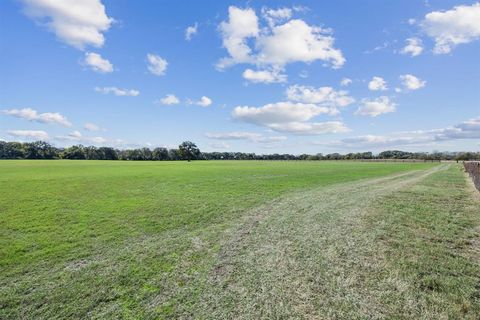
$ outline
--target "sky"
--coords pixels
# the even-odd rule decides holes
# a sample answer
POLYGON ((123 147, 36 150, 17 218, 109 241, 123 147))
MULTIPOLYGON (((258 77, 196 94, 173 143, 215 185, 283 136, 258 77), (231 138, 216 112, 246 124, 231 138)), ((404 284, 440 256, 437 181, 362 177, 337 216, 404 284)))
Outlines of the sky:
POLYGON ((234 151, 262 153, 340 153, 397 149, 408 151, 479 151, 480 145, 480 1, 395 0, 281 1, 149 1, 103 0, 7 0, 0 3, 0 139, 7 141, 27 141, 44 140, 60 147, 78 144, 123 148, 146 147, 175 147, 184 140, 194 141, 202 151, 234 151))

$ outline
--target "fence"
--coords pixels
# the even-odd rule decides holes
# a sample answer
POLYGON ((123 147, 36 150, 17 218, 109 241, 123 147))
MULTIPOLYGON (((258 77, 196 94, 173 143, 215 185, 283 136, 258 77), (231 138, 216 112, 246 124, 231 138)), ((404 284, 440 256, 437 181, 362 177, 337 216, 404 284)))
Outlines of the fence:
POLYGON ((476 188, 480 191, 480 161, 466 161, 462 164, 464 164, 465 171, 469 174, 473 181, 476 188))

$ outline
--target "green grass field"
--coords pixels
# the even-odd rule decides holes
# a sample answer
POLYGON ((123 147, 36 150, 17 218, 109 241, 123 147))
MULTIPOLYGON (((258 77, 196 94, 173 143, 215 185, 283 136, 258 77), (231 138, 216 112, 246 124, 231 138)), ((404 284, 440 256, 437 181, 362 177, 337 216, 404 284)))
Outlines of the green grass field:
POLYGON ((302 162, 215 161, 205 162, 39 161, 0 161, 0 319, 67 319, 80 318, 113 319, 212 318, 218 319, 301 318, 398 318, 413 319, 464 318, 477 319, 480 312, 480 199, 468 183, 459 165, 423 163, 302 162))

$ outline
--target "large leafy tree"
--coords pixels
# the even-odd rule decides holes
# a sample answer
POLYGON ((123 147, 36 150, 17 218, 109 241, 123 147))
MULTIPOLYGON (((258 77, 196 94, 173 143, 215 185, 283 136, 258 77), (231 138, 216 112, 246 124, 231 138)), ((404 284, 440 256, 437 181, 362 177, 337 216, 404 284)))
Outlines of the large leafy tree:
POLYGON ((181 159, 189 161, 199 159, 201 154, 200 150, 195 144, 195 143, 189 141, 185 141, 179 145, 179 152, 181 159))

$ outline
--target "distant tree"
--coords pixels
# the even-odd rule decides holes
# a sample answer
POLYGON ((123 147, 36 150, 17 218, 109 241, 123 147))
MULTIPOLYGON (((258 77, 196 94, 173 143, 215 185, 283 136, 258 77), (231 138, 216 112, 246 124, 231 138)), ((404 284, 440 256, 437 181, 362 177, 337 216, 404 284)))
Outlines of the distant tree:
POLYGON ((360 159, 372 159, 373 157, 373 156, 372 152, 364 152, 363 154, 362 152, 360 159))
POLYGON ((25 155, 24 151, 23 144, 18 142, 2 142, 1 147, 2 145, 2 149, 0 152, 2 154, 2 158, 7 159, 20 159, 25 158, 25 155))
POLYGON ((102 158, 100 154, 95 146, 89 146, 84 148, 85 158, 88 160, 99 160, 102 158))
POLYGON ((40 141, 35 142, 23 143, 22 150, 23 148, 23 157, 27 159, 51 159, 58 158, 58 150, 46 142, 40 141))
POLYGON ((435 151, 431 153, 419 152, 414 153, 396 150, 386 150, 375 156, 370 152, 341 154, 335 153, 324 155, 320 153, 315 155, 303 154, 299 155, 285 154, 261 154, 237 152, 218 152, 202 153, 194 143, 186 141, 180 145, 179 149, 156 148, 152 150, 146 148, 117 150, 110 147, 101 147, 76 145, 66 148, 57 148, 44 141, 28 142, 23 143, 0 141, 0 159, 55 159, 59 158, 68 159, 109 160, 190 160, 198 159, 203 160, 340 160, 373 159, 421 159, 427 161, 452 160, 462 161, 467 160, 480 160, 480 152, 445 152, 435 151))
POLYGON ((201 155, 200 149, 195 145, 195 143, 189 141, 185 141, 179 145, 179 152, 181 159, 189 161, 199 159, 200 155, 201 155))
POLYGON ((102 160, 118 160, 119 158, 119 157, 116 150, 110 147, 100 147, 98 150, 99 152, 102 156, 102 160))
POLYGON ((145 160, 144 157, 142 150, 143 149, 128 149, 130 150, 126 150, 126 159, 129 160, 145 160))
POLYGON ((60 155, 61 159, 73 159, 77 160, 86 159, 86 155, 85 148, 83 145, 75 145, 65 149, 60 155))
POLYGON ((152 159, 155 160, 159 161, 168 160, 168 149, 159 147, 161 148, 155 148, 152 153, 152 159))

